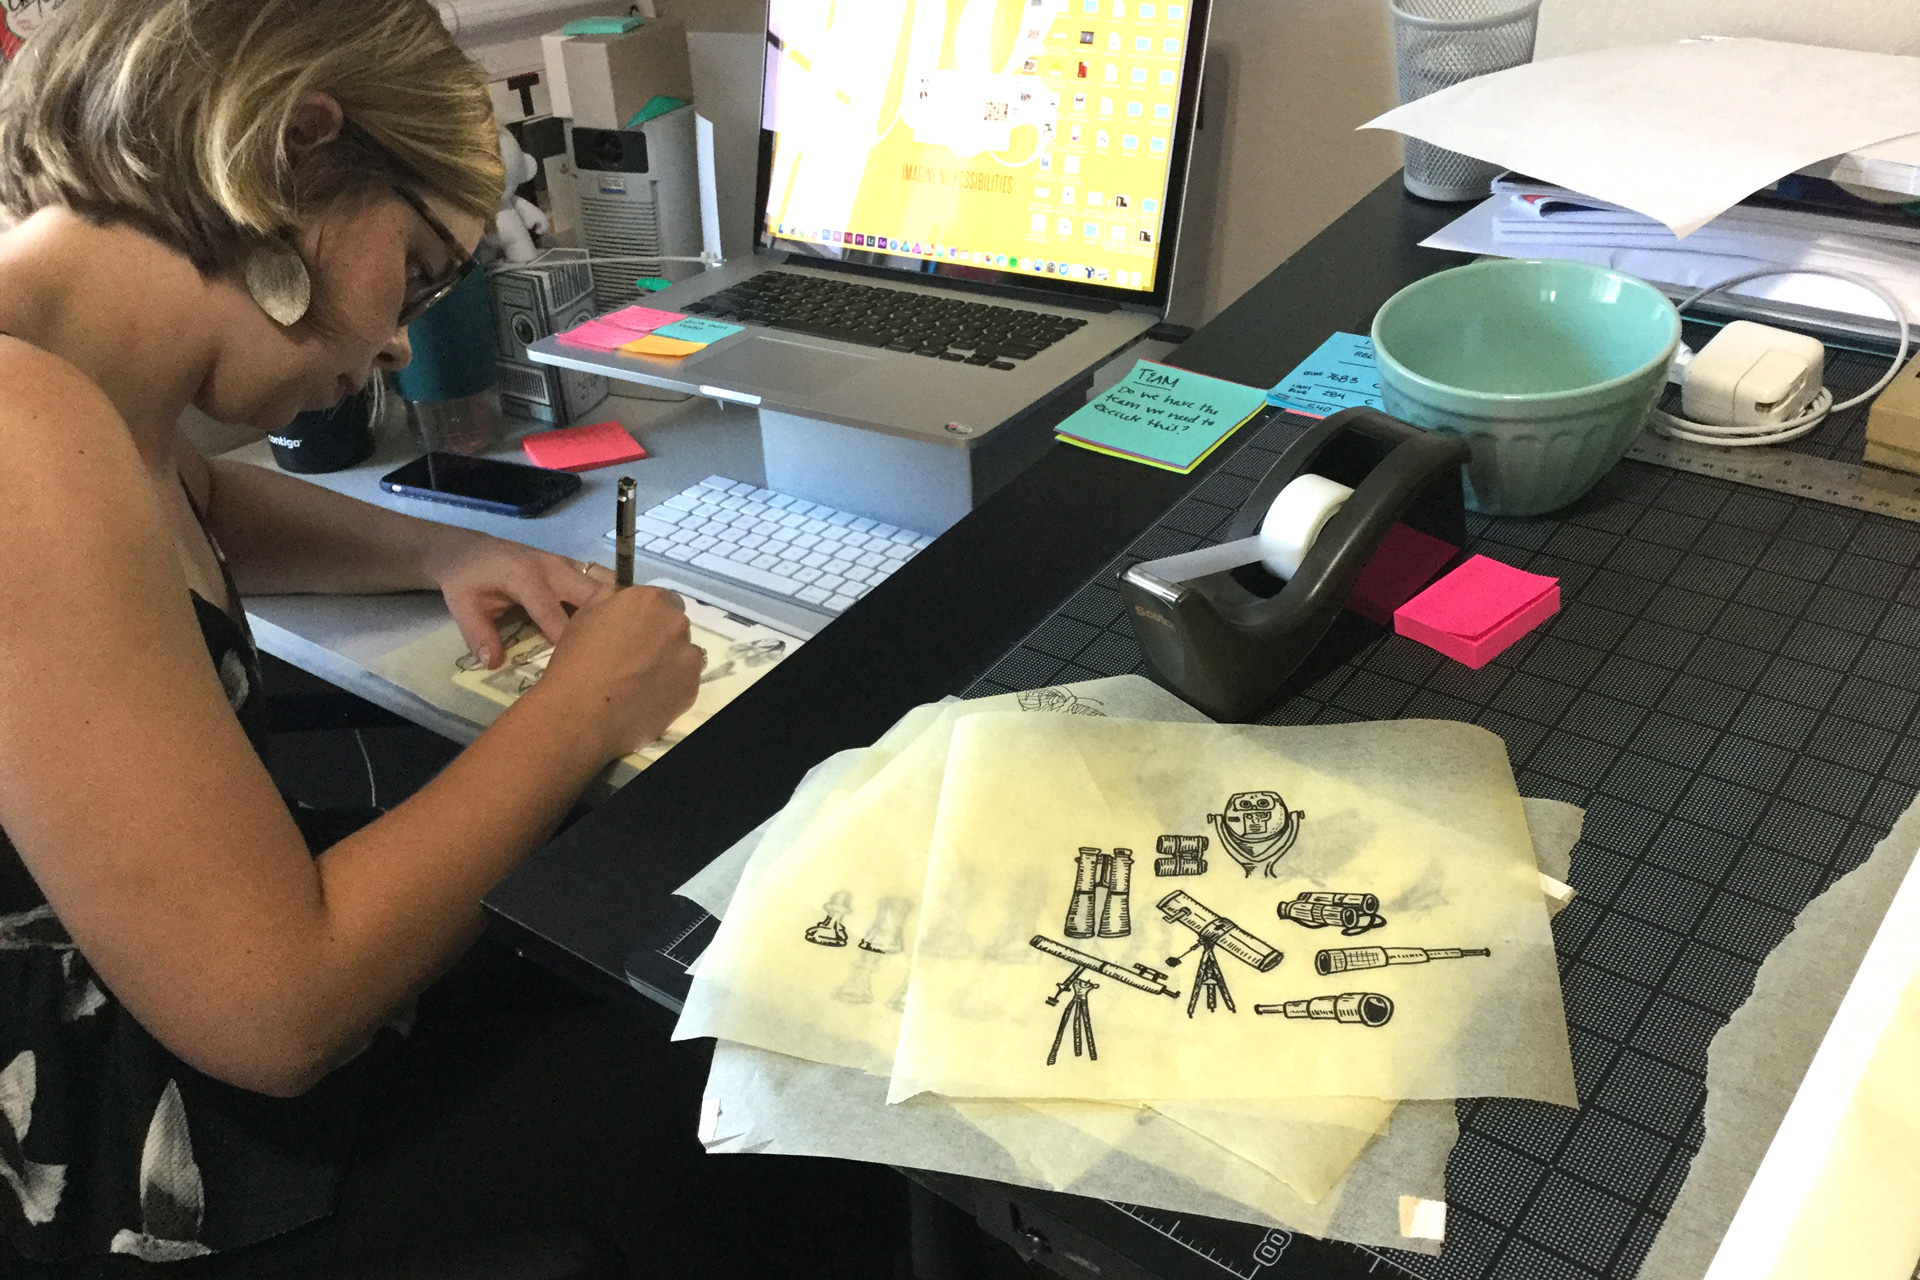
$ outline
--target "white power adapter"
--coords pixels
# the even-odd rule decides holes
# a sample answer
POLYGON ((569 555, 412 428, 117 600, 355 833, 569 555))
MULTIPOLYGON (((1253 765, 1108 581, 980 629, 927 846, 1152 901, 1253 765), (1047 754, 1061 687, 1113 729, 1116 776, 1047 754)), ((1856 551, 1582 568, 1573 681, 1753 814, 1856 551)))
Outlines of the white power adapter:
POLYGON ((1706 426, 1749 429, 1761 434, 1777 430, 1806 412, 1822 392, 1825 347, 1815 338, 1743 320, 1729 322, 1685 365, 1682 375, 1682 408, 1686 417, 1706 426))
POLYGON ((1668 381, 1681 384, 1684 417, 1655 406, 1648 412, 1649 425, 1662 435, 1692 443, 1725 447, 1774 445, 1796 440, 1819 427, 1833 413, 1868 402, 1889 384, 1905 362, 1910 345, 1910 325, 1900 301, 1882 285, 1866 277, 1823 269, 1781 266, 1748 271, 1694 291, 1675 305, 1681 313, 1705 298, 1750 281, 1783 275, 1816 275, 1844 281, 1880 299, 1898 327, 1898 345, 1892 365, 1867 390, 1839 404, 1823 384, 1825 348, 1814 338, 1746 321, 1731 321, 1697 355, 1681 345, 1668 370, 1668 381))

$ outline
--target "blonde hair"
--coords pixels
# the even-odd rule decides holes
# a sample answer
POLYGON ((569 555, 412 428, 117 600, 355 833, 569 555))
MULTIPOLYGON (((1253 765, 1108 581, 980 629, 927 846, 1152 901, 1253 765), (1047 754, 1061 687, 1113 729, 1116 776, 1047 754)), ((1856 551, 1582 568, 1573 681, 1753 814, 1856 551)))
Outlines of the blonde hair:
POLYGON ((69 0, 27 43, 0 82, 0 211, 20 219, 48 205, 65 206, 96 220, 128 222, 178 249, 209 275, 231 271, 264 242, 290 243, 332 201, 402 183, 422 195, 436 195, 468 215, 487 222, 499 205, 505 177, 484 72, 457 47, 429 0, 69 0), (316 91, 332 96, 371 148, 352 131, 295 159, 287 148, 287 128, 303 95, 316 91))

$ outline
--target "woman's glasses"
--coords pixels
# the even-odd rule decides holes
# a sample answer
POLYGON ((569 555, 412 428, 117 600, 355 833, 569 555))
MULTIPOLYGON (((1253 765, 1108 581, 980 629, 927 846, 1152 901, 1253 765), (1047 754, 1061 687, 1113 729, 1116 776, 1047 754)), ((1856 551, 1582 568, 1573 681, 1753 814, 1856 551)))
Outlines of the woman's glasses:
POLYGON ((418 215, 440 240, 448 252, 450 265, 441 273, 416 282, 411 279, 395 327, 406 327, 460 284, 478 265, 477 260, 465 251, 452 234, 429 210, 421 198, 397 182, 392 188, 418 215))

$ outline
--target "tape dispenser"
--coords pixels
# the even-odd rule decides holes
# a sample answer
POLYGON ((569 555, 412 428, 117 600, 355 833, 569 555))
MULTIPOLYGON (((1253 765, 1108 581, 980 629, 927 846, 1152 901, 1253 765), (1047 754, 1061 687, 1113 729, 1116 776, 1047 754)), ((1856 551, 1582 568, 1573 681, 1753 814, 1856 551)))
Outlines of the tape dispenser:
POLYGON ((1218 721, 1243 721, 1263 710, 1333 629, 1345 610, 1357 616, 1362 643, 1391 621, 1392 612, 1457 559, 1466 537, 1460 468, 1468 461, 1468 446, 1458 437, 1422 431, 1368 407, 1340 411, 1303 432, 1259 481, 1219 545, 1136 565, 1121 575, 1120 592, 1154 678, 1218 721))

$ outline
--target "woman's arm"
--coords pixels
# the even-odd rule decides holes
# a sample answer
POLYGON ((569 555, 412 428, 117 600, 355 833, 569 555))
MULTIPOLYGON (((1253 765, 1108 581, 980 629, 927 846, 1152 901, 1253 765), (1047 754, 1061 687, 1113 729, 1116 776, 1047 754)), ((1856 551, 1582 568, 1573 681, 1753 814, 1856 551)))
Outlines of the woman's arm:
POLYGON ((263 467, 220 459, 204 460, 182 436, 175 449, 180 470, 220 544, 242 594, 306 592, 373 593, 419 589, 440 589, 470 649, 491 667, 503 656, 495 620, 514 606, 522 607, 548 637, 559 640, 568 625, 567 606, 581 606, 612 582, 611 573, 597 567, 585 573, 572 561, 492 536, 397 513, 263 467))
POLYGON ((420 794, 318 859, 312 859, 231 711, 202 641, 154 485, 172 480, 148 473, 111 405, 83 378, 60 362, 38 355, 7 360, 8 385, 19 389, 0 409, 0 472, 10 479, 0 514, 0 712, 0 823, 100 979, 163 1045, 208 1074, 263 1093, 296 1094, 360 1046, 402 1000, 446 967, 475 932, 480 896, 540 840, 607 759, 656 734, 693 700, 701 659, 668 595, 644 589, 602 593, 579 610, 544 679, 420 794))

